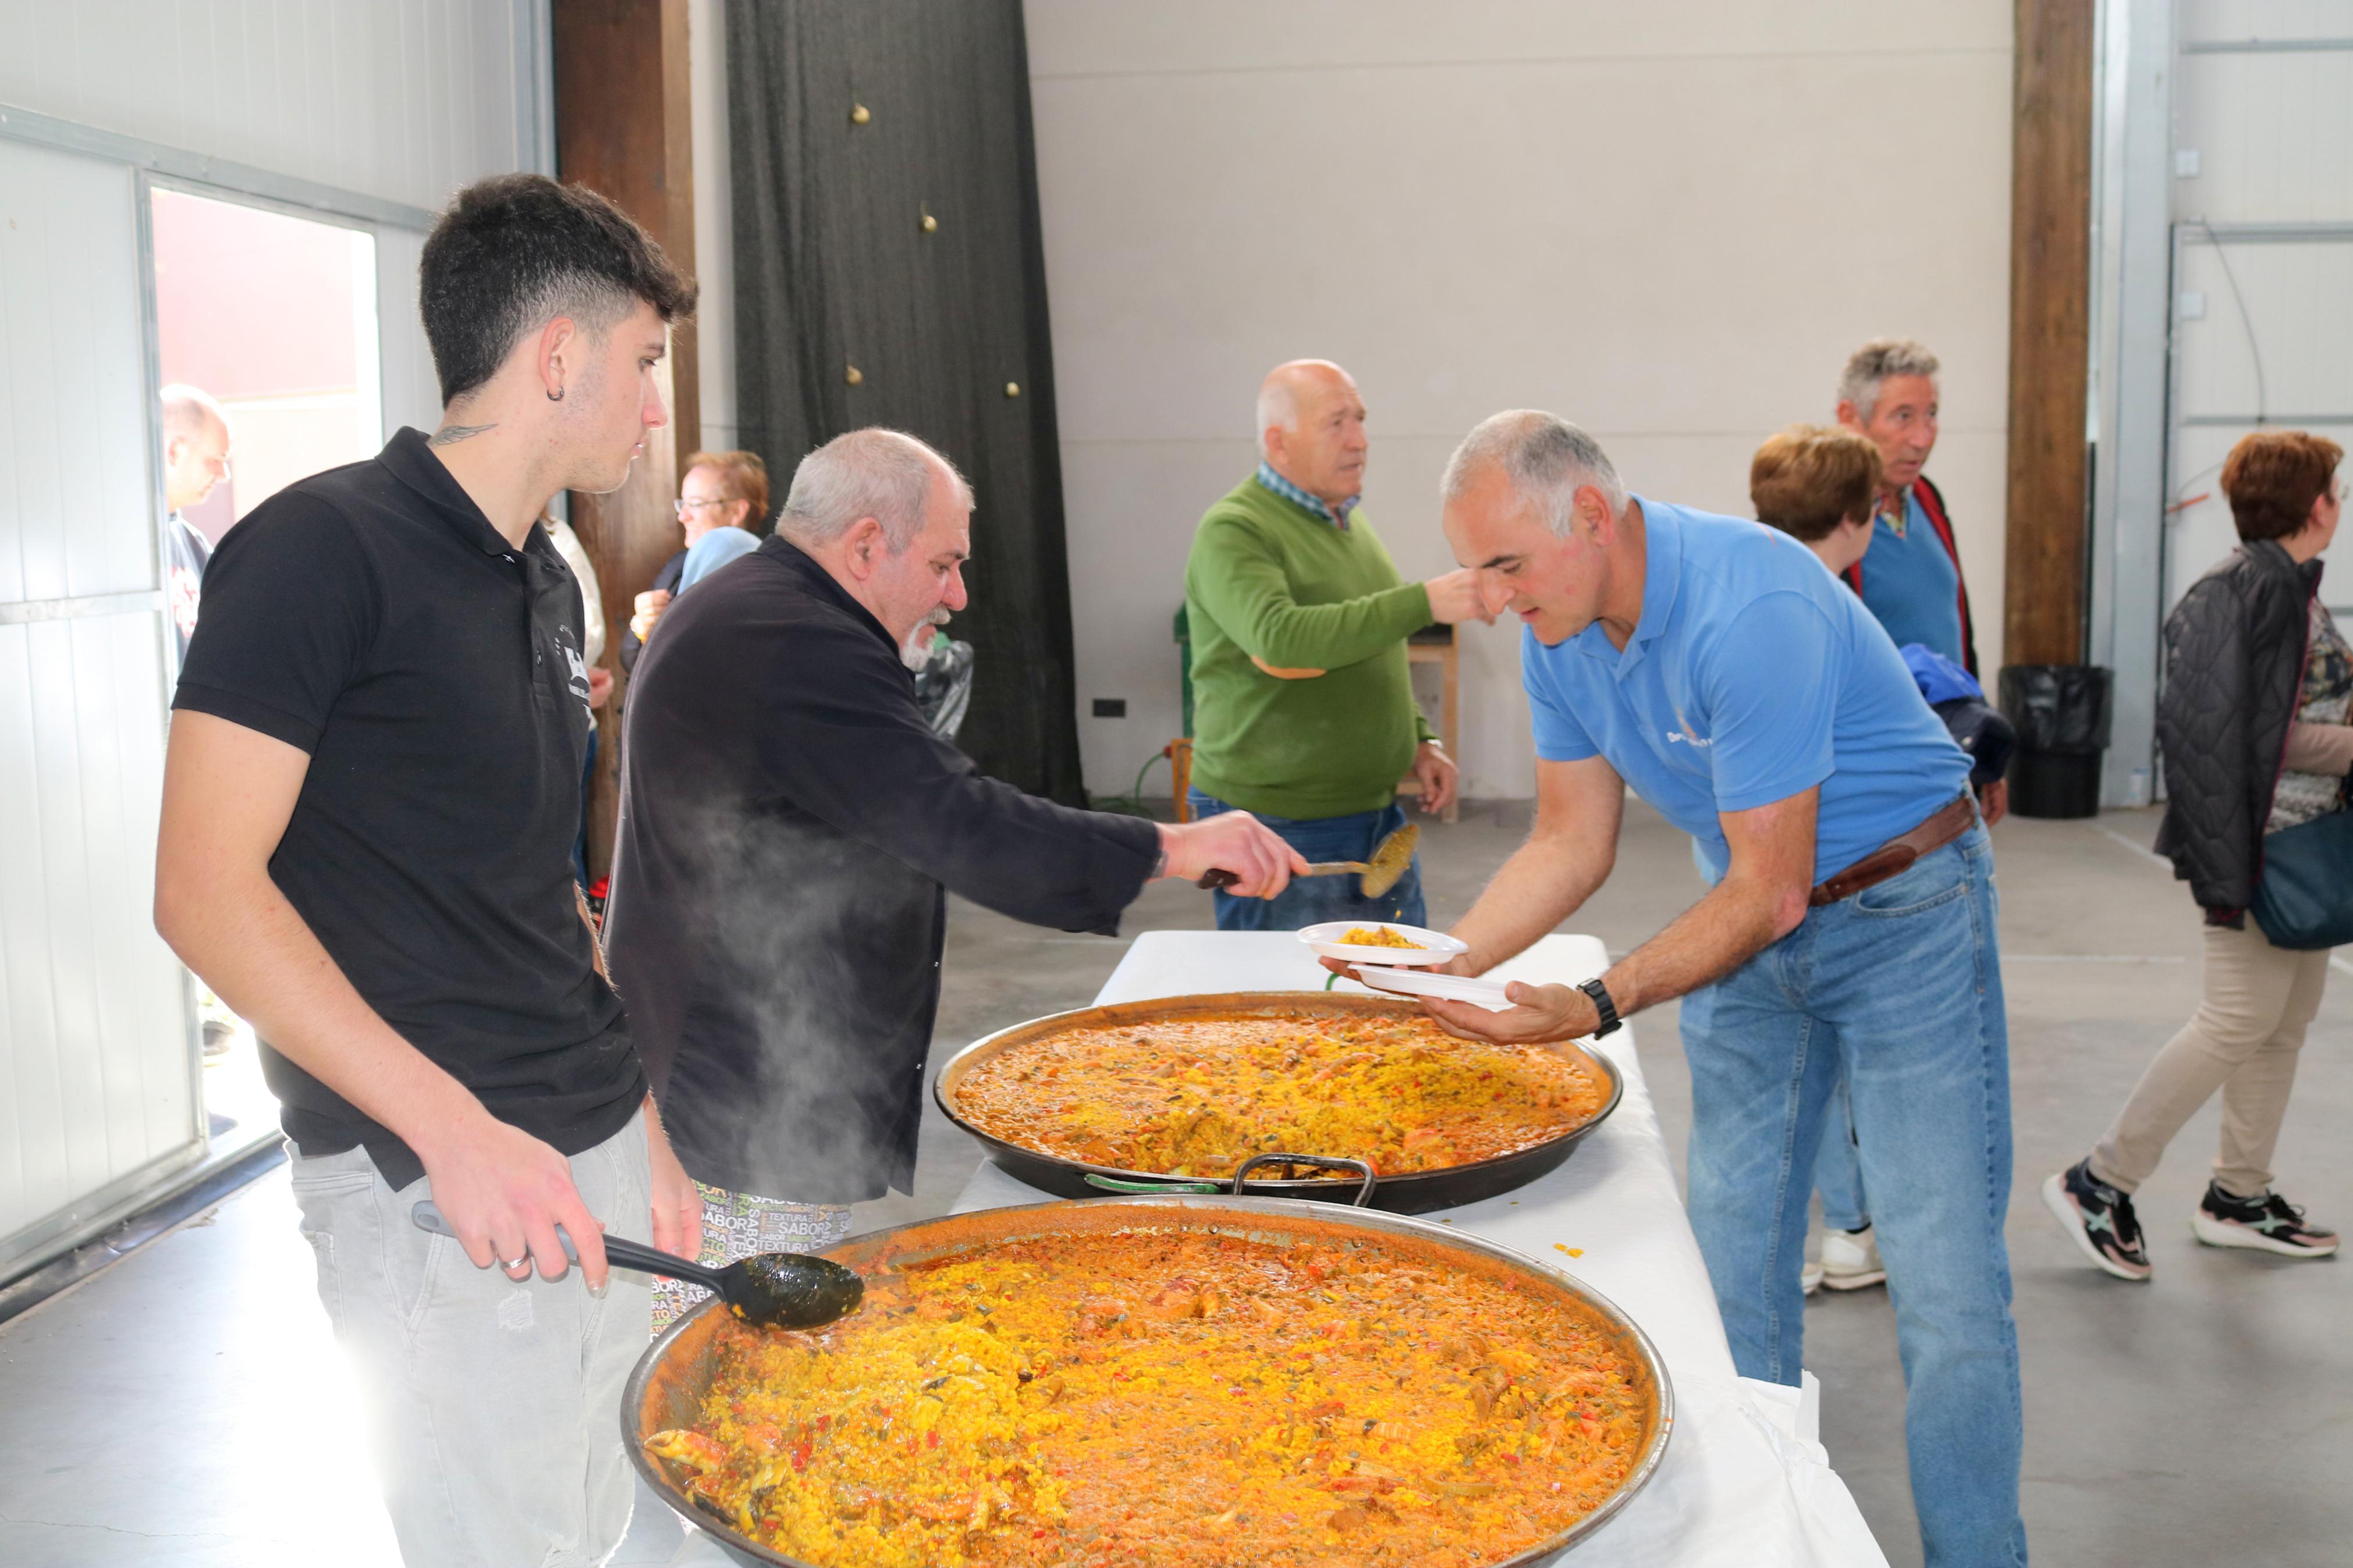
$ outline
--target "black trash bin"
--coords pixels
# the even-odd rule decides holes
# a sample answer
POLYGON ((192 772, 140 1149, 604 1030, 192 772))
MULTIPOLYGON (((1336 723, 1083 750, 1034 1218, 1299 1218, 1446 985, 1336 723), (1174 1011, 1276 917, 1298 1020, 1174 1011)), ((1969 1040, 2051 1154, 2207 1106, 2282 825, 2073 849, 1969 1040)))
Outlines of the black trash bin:
POLYGON ((2110 740, 2112 674, 2106 668, 2075 665, 2005 666, 1999 679, 2000 707, 2017 731, 2017 749, 2009 773, 2010 810, 2022 817, 2078 818, 2095 816, 2099 810, 2102 756, 2110 740))

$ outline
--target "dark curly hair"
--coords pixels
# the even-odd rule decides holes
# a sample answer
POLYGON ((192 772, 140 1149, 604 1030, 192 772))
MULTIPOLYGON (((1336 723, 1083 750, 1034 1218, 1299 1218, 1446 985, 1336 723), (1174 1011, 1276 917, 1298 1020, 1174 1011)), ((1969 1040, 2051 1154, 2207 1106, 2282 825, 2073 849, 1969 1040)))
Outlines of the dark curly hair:
POLYGON ((520 337, 558 316, 568 316, 593 333, 610 330, 641 300, 669 323, 691 316, 698 287, 674 267, 649 234, 608 199, 581 184, 564 184, 539 174, 514 174, 486 178, 460 190, 425 243, 419 267, 419 304, 445 405, 487 384, 520 337))

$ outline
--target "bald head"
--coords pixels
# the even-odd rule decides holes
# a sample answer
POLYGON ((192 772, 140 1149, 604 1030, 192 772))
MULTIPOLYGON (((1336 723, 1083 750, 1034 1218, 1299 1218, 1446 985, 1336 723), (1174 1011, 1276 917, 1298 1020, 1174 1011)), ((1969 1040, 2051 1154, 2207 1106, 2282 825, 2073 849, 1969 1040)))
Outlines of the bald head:
POLYGON ((1262 443, 1269 427, 1295 429, 1303 412, 1320 401, 1356 395, 1355 383, 1342 368, 1327 360, 1305 359, 1287 362, 1273 368, 1263 380, 1258 395, 1257 417, 1262 443))
POLYGON ((185 384, 175 384, 163 387, 160 396, 164 429, 167 439, 174 436, 193 436, 202 434, 208 424, 227 428, 227 416, 216 400, 201 389, 185 384))
POLYGON ((1335 505, 1360 494, 1366 458, 1366 411, 1355 383, 1342 368, 1329 361, 1311 359, 1288 362, 1269 372, 1259 392, 1257 410, 1261 455, 1285 479, 1335 505))
POLYGON ((227 415, 215 399, 200 389, 182 383, 163 387, 160 395, 167 510, 176 512, 201 504, 219 483, 228 478, 232 433, 227 415))

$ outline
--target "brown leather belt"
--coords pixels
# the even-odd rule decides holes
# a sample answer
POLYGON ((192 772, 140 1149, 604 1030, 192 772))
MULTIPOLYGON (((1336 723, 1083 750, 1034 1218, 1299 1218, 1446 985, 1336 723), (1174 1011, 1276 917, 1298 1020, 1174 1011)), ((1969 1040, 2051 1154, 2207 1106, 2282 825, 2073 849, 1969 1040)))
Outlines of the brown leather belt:
POLYGON ((1822 907, 1842 900, 1892 878, 1909 868, 1918 858, 1955 840, 1975 825, 1978 816, 1973 796, 1966 791, 1921 823, 1815 887, 1809 897, 1810 907, 1822 907))

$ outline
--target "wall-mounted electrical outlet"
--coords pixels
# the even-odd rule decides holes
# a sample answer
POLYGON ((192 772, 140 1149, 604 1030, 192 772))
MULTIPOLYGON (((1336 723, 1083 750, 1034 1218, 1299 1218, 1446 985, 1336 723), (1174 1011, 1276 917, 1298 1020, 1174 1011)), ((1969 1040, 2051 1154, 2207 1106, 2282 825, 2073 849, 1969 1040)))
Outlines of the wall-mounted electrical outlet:
POLYGON ((1126 703, 1124 699, 1113 699, 1097 698, 1092 701, 1092 716, 1098 718, 1124 718, 1126 714, 1126 703))
POLYGON ((2200 152, 2197 149, 2178 149, 2174 155, 2176 177, 2184 179, 2198 177, 2200 172, 2200 152))

